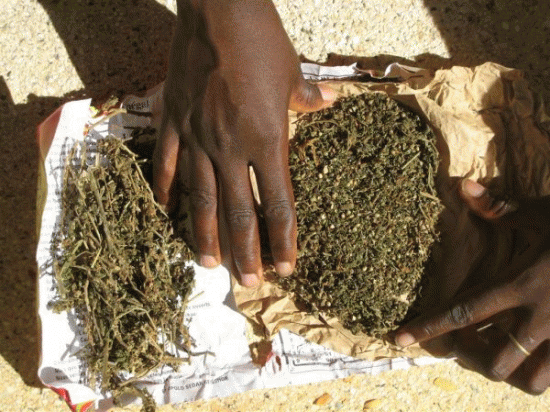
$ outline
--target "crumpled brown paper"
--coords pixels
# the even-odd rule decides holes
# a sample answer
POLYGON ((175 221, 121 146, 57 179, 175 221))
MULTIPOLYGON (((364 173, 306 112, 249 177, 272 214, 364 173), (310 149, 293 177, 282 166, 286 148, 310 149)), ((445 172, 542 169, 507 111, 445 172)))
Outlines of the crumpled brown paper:
MULTIPOLYGON (((445 208, 441 216, 442 243, 434 248, 433 254, 437 267, 435 280, 425 293, 433 305, 443 307, 464 283, 469 273, 482 262, 487 271, 499 272, 512 252, 511 234, 503 232, 488 245, 488 226, 473 219, 457 195, 457 183, 460 178, 468 177, 489 186, 494 192, 523 198, 550 195, 550 118, 545 113, 542 103, 536 100, 521 72, 491 63, 487 63, 474 68, 457 67, 432 73, 422 69, 403 82, 389 83, 328 82, 342 97, 370 91, 383 92, 422 115, 429 122, 437 136, 441 162, 437 180, 438 192, 445 208)), ((256 289, 244 288, 235 282, 234 295, 239 308, 251 322, 257 338, 270 339, 280 328, 285 328, 319 344, 341 353, 369 360, 397 356, 418 357, 428 353, 417 345, 404 349, 400 349, 383 340, 349 332, 334 318, 315 317, 299 310, 287 294, 268 281, 256 289)), ((291 126, 297 115, 290 113, 291 126)), ((291 136, 295 130, 290 127, 291 136)))

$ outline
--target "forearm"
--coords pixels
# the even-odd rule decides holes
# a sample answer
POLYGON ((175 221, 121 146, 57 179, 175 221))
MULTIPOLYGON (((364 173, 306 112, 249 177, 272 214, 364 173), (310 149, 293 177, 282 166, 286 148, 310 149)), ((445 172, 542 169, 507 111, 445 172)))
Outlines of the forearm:
POLYGON ((264 50, 271 48, 279 48, 280 54, 287 55, 295 54, 294 50, 272 0, 178 0, 178 31, 187 32, 187 36, 195 36, 202 39, 214 52, 219 62, 225 62, 236 59, 267 61, 273 60, 271 56, 266 56, 264 50))
POLYGON ((233 7, 237 7, 241 6, 257 8, 274 7, 273 0, 177 0, 177 7, 178 15, 191 7, 197 11, 204 11, 208 9, 223 11, 224 8, 229 6, 233 7))

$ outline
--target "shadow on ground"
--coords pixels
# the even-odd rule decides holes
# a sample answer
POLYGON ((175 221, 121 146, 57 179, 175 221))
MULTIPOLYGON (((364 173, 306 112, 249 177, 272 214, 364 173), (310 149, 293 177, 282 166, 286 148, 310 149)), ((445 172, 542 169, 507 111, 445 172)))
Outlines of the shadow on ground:
POLYGON ((519 69, 524 72, 533 90, 541 94, 547 103, 550 103, 550 51, 546 45, 550 37, 550 3, 543 0, 524 0, 520 2, 509 0, 424 0, 425 7, 429 9, 434 23, 443 39, 451 57, 445 58, 428 53, 408 59, 399 56, 383 55, 365 57, 330 55, 327 61, 342 64, 351 63, 359 60, 362 66, 375 69, 383 69, 389 64, 395 62, 432 69, 449 68, 454 65, 471 66, 479 65, 488 61, 495 62, 507 67, 519 69))
POLYGON ((432 18, 444 41, 451 56, 449 63, 467 66, 479 65, 489 60, 509 67, 523 70, 533 89, 543 95, 546 101, 550 103, 550 52, 547 46, 550 35, 550 3, 544 0, 523 0, 519 2, 510 0, 424 0, 424 4, 430 11, 432 18))

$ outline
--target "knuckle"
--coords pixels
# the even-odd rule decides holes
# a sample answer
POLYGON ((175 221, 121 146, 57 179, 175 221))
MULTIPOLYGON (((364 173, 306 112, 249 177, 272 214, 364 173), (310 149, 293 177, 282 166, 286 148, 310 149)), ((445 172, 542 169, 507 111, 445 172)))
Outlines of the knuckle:
POLYGON ((537 274, 535 272, 532 268, 529 268, 523 272, 517 277, 513 283, 514 289, 519 295, 522 290, 530 290, 537 278, 537 274))
POLYGON ((474 316, 473 311, 471 307, 468 303, 460 303, 451 308, 449 312, 449 320, 453 325, 460 326, 465 326, 471 324, 474 320, 474 316))
POLYGON ((288 223, 293 224, 296 215, 294 209, 288 201, 284 200, 275 200, 267 203, 264 209, 264 214, 267 220, 276 223, 288 223))
POLYGON ((232 230, 239 231, 245 231, 251 228, 254 222, 256 216, 254 211, 249 209, 232 209, 227 212, 227 219, 229 226, 232 230))
POLYGON ((256 132, 253 136, 255 136, 261 149, 261 153, 255 152, 255 160, 261 159, 261 162, 268 164, 273 161, 273 155, 281 152, 288 139, 286 129, 286 123, 277 116, 272 117, 274 118, 257 117, 254 121, 253 130, 262 131, 261 133, 256 132))
POLYGON ((227 153, 233 154, 236 149, 235 144, 234 134, 228 130, 228 126, 221 123, 216 123, 215 127, 213 127, 211 131, 206 132, 205 133, 203 129, 203 136, 209 136, 209 139, 202 139, 201 145, 208 149, 211 153, 217 153, 221 156, 227 153))
POLYGON ((426 324, 421 327, 421 334, 429 339, 432 337, 434 337, 436 334, 436 329, 435 325, 430 324, 426 324))
POLYGON ((190 200, 191 206, 193 211, 197 212, 198 211, 205 213, 211 214, 216 212, 217 204, 217 199, 215 195, 209 191, 205 190, 197 189, 193 189, 190 193, 190 200))

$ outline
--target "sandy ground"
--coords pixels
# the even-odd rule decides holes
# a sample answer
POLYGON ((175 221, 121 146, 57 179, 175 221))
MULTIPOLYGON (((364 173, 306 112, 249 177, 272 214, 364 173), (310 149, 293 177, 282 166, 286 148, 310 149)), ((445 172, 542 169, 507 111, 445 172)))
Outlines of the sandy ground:
MULTIPOLYGON (((41 389, 36 377, 39 341, 36 303, 35 232, 37 159, 33 133, 37 124, 63 102, 83 96, 100 97, 115 91, 132 93, 152 86, 164 79, 168 52, 175 21, 175 0, 3 0, 0 15, 0 374, 0 412, 21 411, 25 412, 68 411, 67 407, 49 390, 41 389)), ((312 60, 324 61, 328 53, 372 57, 371 64, 381 66, 391 61, 403 61, 427 67, 447 67, 453 64, 472 65, 492 61, 524 70, 534 89, 548 102, 550 79, 550 53, 545 46, 550 36, 550 4, 543 0, 389 0, 385 2, 370 0, 275 0, 283 21, 299 53, 312 60)), ((349 379, 275 390, 254 391, 218 400, 162 407, 161 411, 298 411, 306 410, 360 411, 366 408, 383 411, 544 411, 550 409, 550 392, 538 397, 532 397, 501 383, 494 383, 451 362, 438 365, 388 373, 373 377, 356 376, 349 379), (332 400, 322 406, 314 405, 315 399, 327 392, 332 400)))

